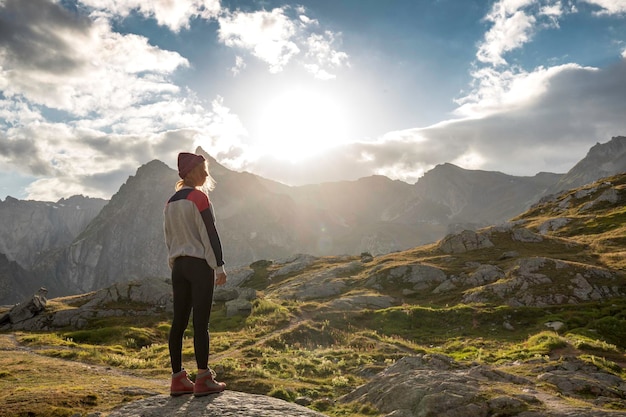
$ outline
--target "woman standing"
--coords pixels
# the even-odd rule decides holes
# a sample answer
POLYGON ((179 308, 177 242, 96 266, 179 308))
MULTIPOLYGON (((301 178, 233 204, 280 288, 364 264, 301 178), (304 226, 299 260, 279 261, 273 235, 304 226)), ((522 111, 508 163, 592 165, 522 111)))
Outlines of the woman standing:
POLYGON ((214 285, 223 285, 226 281, 221 243, 215 224, 215 218, 212 205, 205 190, 213 190, 215 182, 208 172, 208 163, 202 155, 182 152, 178 156, 178 172, 181 179, 176 184, 176 192, 168 201, 164 210, 164 230, 172 281, 174 314, 169 337, 169 348, 172 371, 171 388, 170 393, 174 396, 193 393, 196 397, 224 391, 226 383, 215 381, 215 373, 208 367, 209 347, 209 333, 208 329, 213 297, 214 285), (189 379, 182 365, 183 336, 193 309, 194 351, 198 371, 195 384, 189 379))

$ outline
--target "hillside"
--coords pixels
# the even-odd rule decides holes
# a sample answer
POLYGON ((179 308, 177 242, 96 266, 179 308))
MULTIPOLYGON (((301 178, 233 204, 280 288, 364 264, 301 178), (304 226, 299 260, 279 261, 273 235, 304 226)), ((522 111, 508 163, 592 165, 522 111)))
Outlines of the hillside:
POLYGON ((531 177, 523 177, 508 175, 502 173, 477 170, 467 170, 448 163, 437 166, 424 174, 415 185, 416 194, 428 201, 437 202, 439 206, 446 208, 447 220, 442 222, 453 225, 470 225, 474 228, 482 227, 506 221, 512 217, 523 212, 544 195, 549 188, 559 181, 562 175, 547 173, 541 173, 531 177))
MULTIPOLYGON (((380 256, 294 256, 290 258, 258 261, 230 274, 230 287, 218 290, 211 325, 211 365, 228 384, 229 390, 266 395, 303 405, 329 416, 415 416, 430 415, 489 416, 626 416, 626 267, 623 247, 626 240, 626 173, 546 198, 507 224, 451 234, 433 244, 380 256)), ((161 381, 161 394, 167 389, 168 363, 166 337, 169 327, 169 284, 155 279, 128 283, 84 295, 49 300, 45 311, 33 318, 4 327, 25 348, 45 356, 65 358, 97 366, 107 366, 129 375, 161 381)), ((31 379, 26 397, 16 387, 21 367, 9 357, 4 361, 0 389, 0 404, 12 404, 9 415, 50 415, 52 408, 70 413, 107 412, 126 400, 105 401, 105 395, 96 389, 66 388, 67 394, 50 393, 45 385, 31 379), (93 395, 92 401, 79 402, 86 395, 93 395), (30 399, 46 397, 46 403, 30 399)), ((146 398, 132 407, 158 411, 163 399, 152 391, 131 397, 146 398)), ((186 340, 185 361, 192 367, 191 340, 186 340)))
POLYGON ((61 295, 70 291, 71 286, 47 273, 35 272, 39 264, 50 258, 55 258, 57 252, 66 248, 92 220, 106 204, 106 200, 77 196, 53 202, 24 201, 9 197, 4 201, 0 201, 0 304, 17 302, 42 286, 53 288, 61 295))
MULTIPOLYGON (((428 172, 414 185, 380 176, 372 176, 355 180, 291 187, 244 172, 235 172, 221 165, 205 153, 219 186, 211 194, 229 271, 262 259, 280 259, 303 253, 319 256, 368 253, 376 256, 400 251, 437 241, 449 233, 502 223, 523 212, 547 193, 559 192, 563 185, 595 180, 602 173, 613 174, 621 172, 626 146, 626 137, 615 137, 605 144, 597 144, 567 175, 542 173, 530 177, 518 177, 496 172, 463 169, 450 164, 439 165, 428 172)), ((42 286, 48 288, 50 296, 60 296, 96 290, 127 280, 169 276, 162 233, 162 209, 178 177, 175 171, 160 161, 154 160, 139 168, 108 202, 78 196, 55 203, 20 201, 10 198, 0 204, 0 251, 7 259, 0 257, 0 303, 16 303, 42 286)))
POLYGON ((615 136, 608 142, 604 144, 597 143, 591 148, 586 156, 573 167, 569 170, 567 174, 561 177, 558 182, 549 188, 548 194, 562 191, 579 187, 605 177, 619 173, 626 172, 626 136, 615 136))

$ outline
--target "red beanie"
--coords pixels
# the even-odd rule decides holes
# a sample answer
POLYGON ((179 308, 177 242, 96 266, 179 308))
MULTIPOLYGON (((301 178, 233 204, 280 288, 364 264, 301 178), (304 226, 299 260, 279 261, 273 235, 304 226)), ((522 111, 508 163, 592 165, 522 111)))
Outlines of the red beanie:
POLYGON ((192 153, 182 152, 178 154, 178 173, 181 179, 184 179, 196 166, 205 161, 205 158, 201 155, 194 154, 192 153))

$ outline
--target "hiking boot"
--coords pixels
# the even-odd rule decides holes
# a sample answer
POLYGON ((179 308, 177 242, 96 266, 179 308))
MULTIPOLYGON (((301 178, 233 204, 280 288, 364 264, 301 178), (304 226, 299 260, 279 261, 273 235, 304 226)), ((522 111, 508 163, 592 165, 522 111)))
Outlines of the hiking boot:
POLYGON ((226 387, 226 383, 215 381, 215 372, 210 369, 205 372, 197 375, 194 390, 194 396, 203 396, 224 391, 226 387))
POLYGON ((187 374, 184 369, 179 372, 172 375, 170 393, 171 396, 177 396, 185 394, 189 394, 194 393, 194 383, 189 379, 187 374))

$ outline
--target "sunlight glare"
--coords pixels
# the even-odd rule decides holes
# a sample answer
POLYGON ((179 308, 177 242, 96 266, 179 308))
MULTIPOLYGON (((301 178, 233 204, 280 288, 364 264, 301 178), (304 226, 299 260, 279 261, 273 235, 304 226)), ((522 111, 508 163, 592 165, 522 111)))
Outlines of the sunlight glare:
POLYGON ((317 92, 300 89, 293 89, 269 100, 260 112, 259 132, 258 143, 263 149, 264 153, 269 153, 279 158, 294 161, 300 160, 346 142, 348 131, 348 124, 343 110, 336 100, 317 92))

